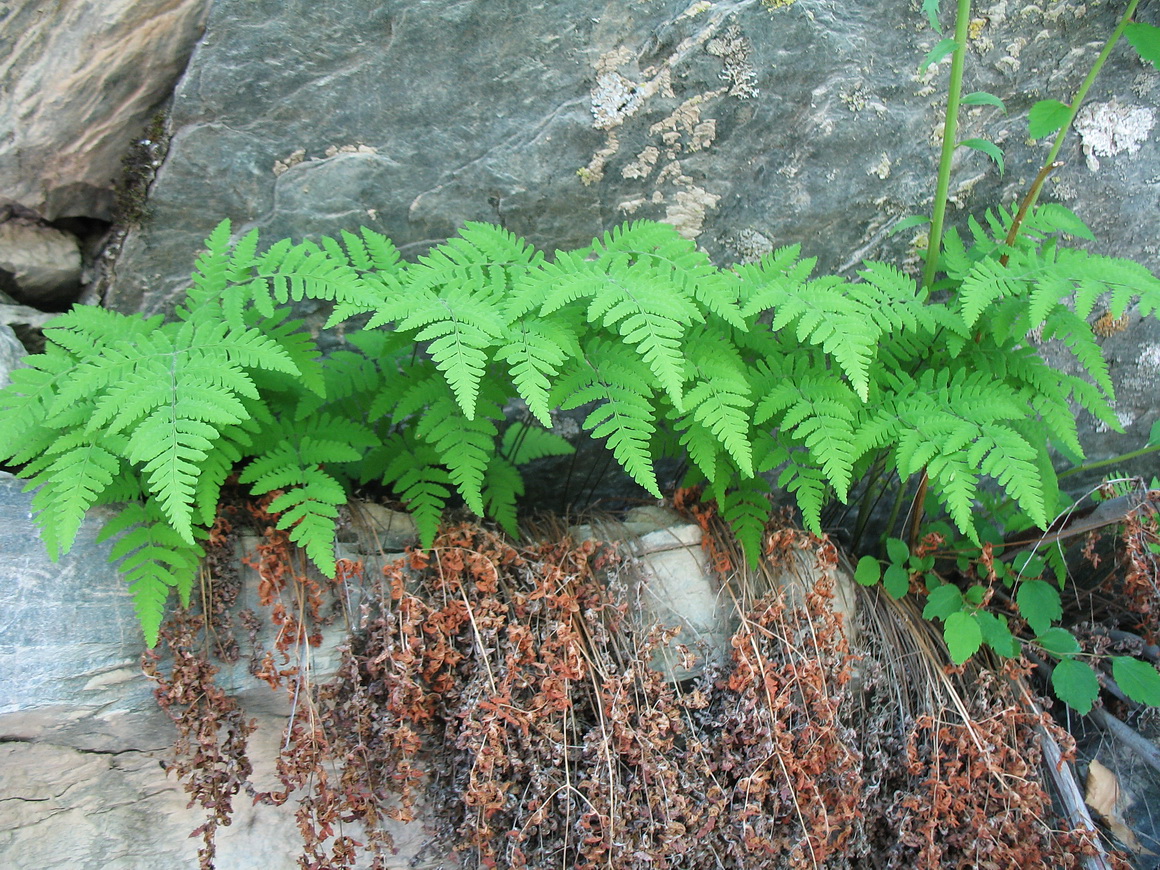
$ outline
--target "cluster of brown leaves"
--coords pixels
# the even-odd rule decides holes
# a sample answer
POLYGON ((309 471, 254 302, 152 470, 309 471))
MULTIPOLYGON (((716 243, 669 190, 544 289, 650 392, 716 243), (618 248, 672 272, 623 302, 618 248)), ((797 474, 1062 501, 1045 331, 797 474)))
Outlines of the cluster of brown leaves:
MULTIPOLYGON (((248 780, 244 721, 212 684, 213 666, 193 652, 200 617, 181 615, 169 630, 175 663, 158 694, 182 732, 174 769, 211 814, 201 866, 212 867, 212 831, 229 818, 230 798, 242 789, 268 804, 295 799, 306 870, 354 867, 365 853, 374 869, 392 866, 388 820, 435 822, 432 847, 465 867, 681 868, 1070 866, 1089 846, 1058 826, 1038 773, 1037 721, 1021 711, 1002 682, 986 682, 967 706, 952 706, 940 690, 920 702, 880 662, 905 654, 884 644, 852 650, 831 604, 837 555, 832 545, 794 530, 770 532, 770 563, 757 573, 733 571, 721 593, 732 597, 738 625, 729 649, 713 654, 683 647, 676 631, 644 623, 614 580, 632 569, 610 546, 555 541, 519 546, 474 524, 447 528, 430 551, 414 551, 373 578, 346 562, 339 582, 359 584, 367 604, 339 671, 319 683, 294 662, 295 649, 317 642, 329 590, 294 567, 298 555, 268 526, 256 565, 279 636, 274 650, 256 656, 259 677, 292 693, 293 709, 278 765, 280 792, 257 792, 248 780), (706 659, 700 677, 676 685, 649 665, 664 648, 684 660, 706 659), (792 562, 804 551, 817 567, 816 580, 799 588, 772 584, 778 557, 792 562)), ((719 537, 708 535, 716 565, 741 564, 719 537)), ((697 516, 707 530, 716 529, 711 510, 697 516)))
MULTIPOLYGON (((1160 625, 1160 534, 1160 511, 1139 509, 1126 517, 1120 537, 1124 565, 1122 597, 1124 612, 1132 615, 1135 623, 1130 627, 1142 636, 1147 643, 1154 644, 1160 642, 1157 632, 1160 625)), ((1148 507, 1160 504, 1160 492, 1149 492, 1148 507)))
POLYGON ((1036 729, 1044 729, 1073 755, 1074 741, 1045 714, 1032 713, 1015 699, 1012 685, 1026 677, 1027 668, 1009 661, 1000 677, 986 670, 977 674, 978 688, 970 699, 967 718, 937 711, 920 716, 909 734, 906 749, 908 772, 917 785, 895 806, 900 837, 895 851, 916 867, 949 867, 994 870, 1016 867, 1079 867, 1080 856, 1096 854, 1089 834, 1055 827, 1052 801, 1041 783, 1043 755, 1036 729))
POLYGON ((844 636, 826 605, 828 581, 818 584, 801 610, 773 591, 753 603, 733 641, 730 658, 687 687, 675 686, 648 665, 659 648, 674 644, 675 631, 635 625, 627 603, 613 598, 601 576, 616 556, 589 543, 577 549, 565 542, 520 549, 473 525, 447 531, 429 554, 390 569, 391 599, 363 635, 342 684, 362 709, 374 709, 373 733, 361 736, 359 748, 387 749, 365 773, 389 778, 392 792, 410 805, 424 786, 439 806, 456 807, 457 849, 479 867, 680 867, 817 865, 842 852, 858 822, 859 762, 852 734, 839 718, 841 689, 850 672, 844 636))

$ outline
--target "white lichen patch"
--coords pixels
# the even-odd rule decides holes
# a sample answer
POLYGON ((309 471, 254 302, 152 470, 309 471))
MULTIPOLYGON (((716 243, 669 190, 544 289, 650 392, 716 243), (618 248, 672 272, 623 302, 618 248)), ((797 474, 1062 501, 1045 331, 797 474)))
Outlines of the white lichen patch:
POLYGON ((1109 102, 1088 104, 1082 108, 1076 118, 1075 127, 1081 138, 1083 150, 1089 170, 1094 172, 1100 169, 1099 157, 1113 156, 1122 153, 1134 155, 1148 138, 1155 124, 1155 113, 1151 108, 1121 105, 1116 99, 1109 102))
POLYGON ((376 148, 361 144, 356 145, 350 144, 346 145, 338 146, 332 145, 327 148, 324 153, 326 158, 331 158, 340 154, 351 154, 353 153, 374 155, 378 153, 376 148))
POLYGON ((696 17, 702 14, 712 8, 714 4, 708 0, 700 0, 700 2, 695 2, 691 5, 678 16, 676 20, 682 20, 696 17))
POLYGON ((757 85, 757 75, 749 61, 751 50, 751 43, 741 33, 738 25, 730 25, 721 36, 709 40, 704 47, 708 53, 721 58, 724 66, 720 77, 730 83, 729 94, 740 99, 754 98, 759 92, 757 85))
POLYGON ((587 186, 599 181, 603 178, 605 168, 609 159, 617 154, 619 150, 619 140, 614 131, 609 131, 606 137, 605 146, 594 153, 587 166, 581 168, 576 172, 582 183, 587 186))
POLYGON ((276 160, 272 168, 272 170, 275 176, 280 176, 293 167, 301 163, 305 160, 305 149, 297 149, 288 156, 280 160, 276 160))
POLYGON ((625 166, 621 173, 623 178, 646 178, 652 171, 660 155, 659 148, 650 145, 646 147, 637 155, 637 159, 625 166))
POLYGON ((594 126, 599 129, 610 129, 623 123, 625 119, 632 116, 644 102, 638 86, 617 71, 599 73, 590 94, 591 110, 594 117, 594 126))
POLYGON ((716 207, 721 198, 689 182, 688 188, 676 191, 675 202, 669 204, 662 222, 672 225, 684 239, 695 240, 702 231, 707 211, 716 207))
POLYGON ((653 136, 659 135, 662 142, 668 150, 667 159, 674 159, 676 153, 682 151, 691 152, 703 150, 709 147, 716 137, 716 120, 711 118, 702 120, 702 107, 706 100, 724 94, 724 88, 716 91, 699 94, 683 103, 667 117, 649 127, 649 133, 653 136))
POLYGON ((867 169, 867 175, 876 175, 880 180, 885 180, 891 175, 892 163, 887 153, 883 151, 878 161, 867 169))
POLYGON ((1146 395, 1153 393, 1155 389, 1155 385, 1160 378, 1160 344, 1154 343, 1147 343, 1142 346, 1139 354, 1135 371, 1123 378, 1123 387, 1128 391, 1134 392, 1138 391, 1146 395))
POLYGON ((768 254, 772 253, 775 248, 773 241, 754 228, 744 228, 735 235, 726 239, 725 243, 737 256, 742 263, 755 263, 768 254))
POLYGON ((622 178, 644 181, 644 188, 625 197, 617 207, 622 213, 631 214, 646 204, 667 207, 667 220, 689 239, 701 231, 707 210, 715 207, 720 198, 695 184, 683 174, 679 160, 686 155, 711 149, 717 137, 717 119, 709 115, 714 102, 728 95, 740 99, 755 96, 757 76, 748 60, 751 45, 735 24, 727 24, 730 14, 721 3, 693 0, 677 18, 697 21, 696 30, 655 63, 642 70, 637 63, 641 52, 625 45, 601 55, 593 65, 595 82, 589 94, 594 127, 604 131, 605 143, 576 174, 585 186, 602 180, 621 149, 621 128, 643 134, 641 117, 657 108, 655 98, 675 98, 673 82, 679 79, 681 65, 703 52, 721 59, 720 77, 728 84, 693 95, 662 119, 648 126, 648 139, 636 146, 639 150, 618 169, 622 178))

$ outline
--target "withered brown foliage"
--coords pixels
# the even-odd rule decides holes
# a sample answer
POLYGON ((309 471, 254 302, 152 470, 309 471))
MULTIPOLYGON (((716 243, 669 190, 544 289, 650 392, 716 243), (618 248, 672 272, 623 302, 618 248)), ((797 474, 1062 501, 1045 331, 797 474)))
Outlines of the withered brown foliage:
POLYGON ((330 589, 305 575, 287 541, 269 528, 257 561, 278 642, 259 656, 258 676, 290 693, 293 709, 278 763, 281 790, 259 793, 248 780, 244 720, 212 686, 212 665, 195 648, 200 616, 180 615, 168 630, 176 661, 169 676, 150 665, 181 734, 174 770, 209 813, 201 867, 212 867, 212 832, 229 819, 230 799, 243 789, 264 803, 294 803, 303 840, 302 868, 393 867, 389 820, 431 823, 430 851, 451 866, 511 868, 808 868, 1074 866, 1091 845, 1060 825, 1040 780, 1036 727, 1047 725, 1018 706, 1009 679, 941 670, 928 624, 894 603, 866 597, 855 645, 831 606, 838 556, 832 544, 791 529, 770 530, 768 564, 748 572, 718 529, 711 507, 696 510, 738 624, 729 649, 717 653, 683 647, 677 631, 645 623, 625 590, 633 567, 611 546, 558 540, 519 546, 475 524, 447 528, 430 551, 413 553, 369 578, 356 563, 343 562, 340 583, 357 584, 365 597, 352 640, 336 675, 318 682, 297 664, 296 650, 318 642, 330 589), (700 675, 677 685, 650 665, 663 648, 690 665, 700 659, 700 675), (774 582, 783 564, 800 566, 803 553, 816 569, 805 584, 774 582))

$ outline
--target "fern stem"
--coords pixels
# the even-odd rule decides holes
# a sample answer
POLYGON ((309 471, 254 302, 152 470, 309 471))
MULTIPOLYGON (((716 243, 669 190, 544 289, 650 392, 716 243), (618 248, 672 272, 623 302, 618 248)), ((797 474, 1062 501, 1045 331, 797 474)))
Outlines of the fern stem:
MULTIPOLYGON (((1139 0, 1131 0, 1115 30, 1107 41, 1072 100, 1067 120, 1059 131, 1044 164, 1046 168, 1055 163, 1068 133, 1070 130, 1087 94, 1101 70, 1104 64, 1130 22, 1139 3, 1139 0)), ((1033 188, 1033 195, 1029 195, 1028 208, 1033 207, 1038 197, 1039 191, 1033 188)))
POLYGON ((957 137, 957 127, 970 14, 970 0, 958 0, 954 39, 956 44, 953 51, 940 161, 934 205, 923 277, 923 287, 932 286, 938 263, 949 191, 950 176, 957 137))
MULTIPOLYGON (((1013 246, 1018 238, 1019 231, 1027 213, 1038 198, 1040 190, 1048 177, 1051 173, 1064 165, 1061 161, 1047 162, 1040 170, 1021 204, 1006 238, 1005 243, 1007 247, 1013 246)), ((1000 259, 1000 264, 1006 266, 1009 260, 1009 255, 1005 252, 1000 259)))
POLYGON ((865 476, 867 484, 858 505, 856 522, 852 537, 852 548, 854 552, 858 552, 868 523, 871 515, 885 493, 893 476, 892 471, 885 480, 881 479, 885 466, 885 457, 880 455, 875 461, 865 476))
POLYGON ((1160 444, 1155 444, 1127 453, 1118 455, 1111 458, 1077 466, 1058 474, 1057 478, 1061 480, 1070 476, 1122 463, 1160 450, 1160 444))
POLYGON ((888 521, 886 525, 886 531, 882 538, 882 542, 879 546, 884 546, 885 540, 896 527, 901 510, 901 506, 905 498, 907 481, 900 479, 898 492, 895 498, 888 521))
POLYGON ((922 520, 924 512, 924 504, 929 482, 929 477, 926 469, 924 468, 915 494, 911 502, 907 542, 912 552, 916 549, 922 520))

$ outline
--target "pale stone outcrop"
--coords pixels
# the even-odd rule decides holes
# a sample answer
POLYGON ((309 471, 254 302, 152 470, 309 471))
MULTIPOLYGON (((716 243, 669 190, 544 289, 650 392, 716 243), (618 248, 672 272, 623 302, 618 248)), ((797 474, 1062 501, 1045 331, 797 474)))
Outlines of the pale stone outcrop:
POLYGON ((49 220, 75 216, 109 219, 113 202, 113 187, 129 145, 168 96, 201 33, 209 6, 208 0, 62 0, 56 3, 5 3, 7 15, 0 20, 0 201, 14 201, 49 220))

